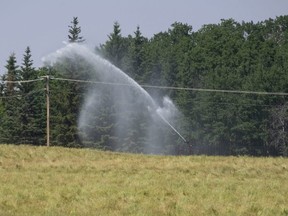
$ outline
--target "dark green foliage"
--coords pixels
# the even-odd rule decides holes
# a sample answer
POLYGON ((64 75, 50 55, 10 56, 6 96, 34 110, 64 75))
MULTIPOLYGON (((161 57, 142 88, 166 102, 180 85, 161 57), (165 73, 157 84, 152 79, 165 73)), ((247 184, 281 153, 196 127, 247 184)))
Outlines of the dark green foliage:
MULTIPOLYGON (((39 145, 44 143, 46 121, 45 118, 45 95, 43 89, 43 82, 33 82, 29 83, 22 83, 20 89, 23 96, 21 102, 21 108, 22 110, 20 116, 22 129, 21 127, 21 137, 22 143, 26 143, 35 145, 39 145)), ((39 75, 37 70, 33 66, 33 62, 31 52, 28 46, 24 53, 20 74, 22 80, 36 80, 39 75)))
POLYGON ((131 40, 130 41, 128 49, 128 53, 126 56, 125 63, 122 68, 123 70, 135 80, 141 83, 143 82, 143 76, 144 70, 143 66, 145 54, 144 52, 144 48, 148 41, 145 37, 143 37, 139 26, 137 26, 137 29, 135 33, 134 31, 134 37, 129 39, 131 40))
MULTIPOLYGON (((57 145, 69 147, 81 147, 81 143, 79 142, 77 124, 77 120, 81 103, 83 91, 80 85, 76 84, 77 83, 58 82, 51 80, 50 83, 50 90, 51 112, 51 130, 52 144, 57 145)), ((47 72, 53 77, 77 78, 77 69, 73 69, 78 66, 70 62, 72 64, 66 64, 58 66, 56 65, 53 69, 49 69, 47 72)))
POLYGON ((20 86, 16 81, 20 81, 20 76, 17 63, 16 64, 16 59, 15 54, 12 54, 7 61, 7 65, 6 66, 7 72, 3 75, 2 80, 3 84, 2 97, 2 105, 5 111, 2 111, 1 120, 0 130, 1 134, 0 137, 1 143, 13 143, 17 144, 20 143, 21 135, 21 122, 20 118, 21 108, 21 96, 19 95, 20 91, 20 86))
MULTIPOLYGON (((107 41, 97 49, 100 54, 141 84, 200 89, 213 89, 266 92, 288 92, 288 16, 281 16, 274 19, 269 19, 259 23, 247 22, 238 23, 232 19, 223 20, 218 24, 207 24, 194 33, 191 25, 175 22, 167 31, 158 33, 149 39, 143 37, 139 25, 133 35, 122 36, 119 23, 115 22, 107 41)), ((287 134, 288 130, 287 96, 212 92, 147 88, 148 92, 155 98, 161 98, 166 95, 172 98, 182 113, 175 125, 189 142, 184 144, 174 133, 162 134, 167 145, 155 148, 155 153, 198 154, 276 156, 288 156, 287 134)), ((115 119, 116 108, 114 99, 109 91, 117 86, 108 88, 97 86, 91 90, 103 95, 100 107, 89 116, 89 121, 81 127, 86 129, 85 135, 77 126, 81 105, 88 88, 86 84, 75 83, 51 80, 51 132, 52 144, 73 147, 93 147, 109 150, 137 152, 144 152, 143 146, 147 141, 143 135, 151 119, 143 112, 140 116, 132 112, 134 108, 142 104, 136 104, 132 101, 124 105, 125 109, 119 120, 115 119), (129 118, 135 125, 131 128, 123 126, 121 133, 114 130, 122 123, 121 119, 129 118), (84 137, 82 144, 79 137, 84 137)), ((11 55, 6 65, 7 72, 3 75, 0 87, 0 142, 15 143, 24 140, 32 144, 43 143, 45 123, 45 110, 43 86, 44 82, 21 84, 3 81, 14 81, 35 79, 41 75, 49 74, 56 77, 86 80, 97 80, 95 74, 80 56, 75 56, 79 61, 72 62, 68 59, 62 59, 61 64, 55 65, 52 69, 42 68, 37 70, 32 67, 30 48, 26 49, 21 70, 17 68, 15 56, 11 55), (25 95, 25 97, 19 97, 15 95, 25 95)), ((69 42, 82 42, 81 29, 76 16, 69 27, 69 42)), ((162 127, 161 119, 154 122, 154 127, 162 127)), ((131 89, 127 89, 127 93, 131 94, 131 89)), ((161 105, 162 99, 156 101, 161 105)))
POLYGON ((122 68, 123 66, 123 61, 125 56, 128 51, 129 40, 131 40, 131 38, 130 37, 126 38, 122 37, 121 32, 120 24, 117 22, 115 22, 113 28, 114 28, 112 33, 108 36, 110 38, 109 39, 105 44, 101 45, 100 50, 101 54, 113 64, 118 67, 122 68))
POLYGON ((72 25, 67 26, 69 27, 69 33, 68 38, 70 43, 80 43, 85 41, 82 36, 80 36, 81 31, 81 27, 77 25, 79 24, 78 17, 73 17, 73 21, 71 21, 71 23, 72 25))
POLYGON ((45 101, 43 87, 43 83, 30 82, 26 83, 19 83, 23 80, 34 80, 38 78, 37 71, 33 67, 33 61, 31 58, 31 52, 28 46, 23 57, 23 61, 20 71, 16 63, 15 55, 10 56, 6 66, 7 72, 2 79, 3 85, 1 104, 3 109, 1 111, 1 125, 0 127, 1 133, 0 137, 1 143, 10 143, 19 144, 24 143, 29 144, 40 145, 44 143, 45 135, 45 101), (12 81, 20 81, 18 82, 14 82, 12 81))

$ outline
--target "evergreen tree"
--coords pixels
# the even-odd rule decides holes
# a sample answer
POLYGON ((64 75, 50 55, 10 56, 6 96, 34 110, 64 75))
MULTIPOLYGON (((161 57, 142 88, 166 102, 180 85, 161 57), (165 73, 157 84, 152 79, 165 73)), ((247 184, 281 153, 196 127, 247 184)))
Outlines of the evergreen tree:
POLYGON ((71 22, 72 25, 67 26, 69 27, 69 33, 68 38, 70 43, 80 43, 85 41, 82 36, 80 36, 81 31, 81 27, 77 25, 79 24, 78 17, 73 17, 73 20, 71 22))
POLYGON ((14 95, 19 92, 20 85, 16 82, 12 82, 15 81, 19 81, 20 79, 20 77, 17 63, 15 53, 14 53, 10 55, 8 61, 7 59, 7 64, 5 67, 7 70, 6 74, 4 74, 3 79, 3 81, 8 81, 4 86, 4 94, 7 96, 14 95))
POLYGON ((101 45, 100 49, 103 56, 116 66, 122 69, 123 65, 123 60, 125 56, 127 53, 129 43, 128 43, 127 39, 123 38, 121 34, 121 30, 120 26, 118 22, 115 22, 113 28, 113 32, 108 36, 109 40, 103 45, 101 45))
POLYGON ((126 73, 132 77, 132 78, 141 83, 142 81, 144 71, 142 65, 143 67, 144 55, 144 47, 147 42, 148 42, 147 38, 143 37, 139 26, 137 26, 137 30, 134 32, 134 36, 131 40, 131 43, 129 43, 128 54, 126 57, 126 64, 124 68, 123 68, 126 73))
MULTIPOLYGON (((43 87, 43 82, 30 82, 28 83, 22 83, 20 88, 21 90, 21 94, 23 95, 21 105, 22 111, 20 115, 21 123, 21 138, 23 143, 39 145, 44 143, 45 129, 45 125, 46 121, 42 118, 45 116, 44 107, 44 102, 45 100, 44 95, 44 91, 42 91, 43 87)), ((34 80, 38 78, 37 71, 33 66, 33 62, 30 48, 27 47, 23 56, 23 60, 20 72, 20 77, 24 80, 34 80)))
MULTIPOLYGON (((82 95, 86 88, 82 85, 77 83, 63 83, 59 87, 55 82, 51 81, 51 101, 53 101, 54 107, 51 108, 52 122, 51 128, 52 144, 56 145, 60 145, 70 147, 82 147, 78 134, 77 121, 82 100, 82 95)), ((53 75, 71 79, 89 79, 89 72, 91 69, 86 64, 85 60, 79 55, 75 54, 70 58, 65 57, 59 60, 57 64, 53 66, 52 70, 49 71, 50 75, 53 75)), ((70 43, 79 43, 85 41, 81 35, 80 37, 81 29, 79 26, 78 18, 74 16, 71 27, 69 25, 69 33, 68 37, 70 43)))
POLYGON ((4 109, 4 113, 1 120, 1 128, 0 143, 8 143, 19 144, 21 141, 21 129, 20 113, 22 112, 21 107, 21 102, 19 93, 20 89, 20 85, 14 81, 19 81, 20 79, 18 67, 16 60, 15 54, 14 53, 9 56, 9 58, 7 61, 7 65, 5 66, 7 70, 6 74, 3 75, 2 80, 4 83, 3 92, 3 96, 5 97, 2 101, 4 109))

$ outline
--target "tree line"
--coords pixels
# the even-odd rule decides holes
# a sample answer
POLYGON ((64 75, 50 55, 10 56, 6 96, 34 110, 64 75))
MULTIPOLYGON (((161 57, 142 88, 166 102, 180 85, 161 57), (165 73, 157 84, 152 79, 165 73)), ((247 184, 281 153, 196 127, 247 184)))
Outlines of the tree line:
MULTIPOLYGON (((232 19, 223 19, 220 23, 206 25, 194 32, 191 25, 177 22, 173 23, 167 31, 160 32, 149 38, 143 37, 139 25, 133 34, 126 36, 122 36, 120 24, 115 22, 106 42, 95 48, 96 52, 124 71, 140 84, 147 84, 157 86, 164 86, 189 88, 192 90, 146 89, 153 95, 163 96, 168 95, 175 103, 184 116, 180 119, 181 131, 188 141, 188 145, 175 139, 168 145, 175 145, 178 154, 196 154, 274 156, 288 156, 287 134, 288 130, 287 94, 257 94, 271 92, 288 93, 288 16, 282 16, 255 23, 251 22, 239 23, 232 19), (242 93, 234 93, 210 91, 202 91, 200 89, 242 91, 242 93)), ((46 117, 44 81, 37 81, 28 83, 6 82, 9 81, 36 80, 48 74, 57 77, 80 79, 86 79, 85 75, 68 72, 77 66, 85 69, 85 65, 69 65, 69 69, 59 66, 51 68, 34 68, 30 49, 28 46, 23 56, 22 64, 18 67, 14 53, 9 57, 0 87, 0 143, 12 143, 17 144, 24 143, 38 145, 45 143, 46 117)), ((51 80, 51 124, 51 144, 72 147, 86 147, 79 138, 79 132, 77 126, 77 119, 79 112, 85 86, 74 83, 70 83, 51 80)), ((117 138, 113 137, 111 133, 113 126, 112 120, 107 123, 107 117, 104 123, 97 128, 92 146, 102 149, 115 150, 113 144, 117 138)), ((139 136, 135 130, 132 135, 120 138, 125 141, 120 151, 141 152, 139 136)), ((83 43, 85 38, 81 36, 81 30, 77 17, 74 17, 69 28, 68 39, 70 43, 83 43)), ((102 113, 114 113, 110 106, 103 108, 102 113)))

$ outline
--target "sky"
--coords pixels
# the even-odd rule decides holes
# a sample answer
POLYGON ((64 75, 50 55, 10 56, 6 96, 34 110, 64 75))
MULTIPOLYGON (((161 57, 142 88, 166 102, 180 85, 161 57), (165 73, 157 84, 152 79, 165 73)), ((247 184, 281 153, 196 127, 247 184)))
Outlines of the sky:
POLYGON ((223 19, 233 18, 237 22, 248 21, 257 22, 283 15, 288 15, 288 0, 141 0, 51 0, 0 0, 1 39, 0 42, 0 75, 6 72, 6 62, 12 53, 16 53, 17 64, 21 65, 26 46, 30 47, 35 67, 41 67, 42 63, 41 58, 51 53, 64 46, 63 41, 67 41, 68 35, 68 26, 74 17, 78 17, 79 23, 82 31, 81 34, 86 40, 87 46, 93 48, 102 44, 108 39, 108 35, 113 31, 113 25, 116 21, 120 24, 122 35, 126 36, 133 33, 139 24, 141 32, 144 36, 150 38, 155 34, 165 31, 175 22, 179 22, 186 23, 192 26, 194 31, 199 30, 204 24, 217 24, 223 19))

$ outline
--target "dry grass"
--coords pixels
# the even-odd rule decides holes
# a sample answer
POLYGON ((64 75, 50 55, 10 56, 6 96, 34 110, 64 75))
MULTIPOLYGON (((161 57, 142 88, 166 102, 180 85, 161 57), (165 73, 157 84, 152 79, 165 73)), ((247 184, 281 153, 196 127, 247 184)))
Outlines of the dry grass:
POLYGON ((55 147, 41 147, 0 145, 0 215, 117 215, 288 215, 288 158, 215 157, 195 156, 176 157, 137 155, 102 152, 94 150, 70 149, 55 147))

